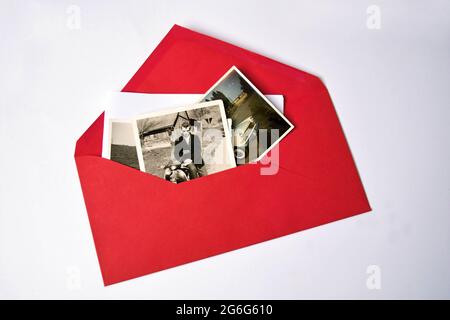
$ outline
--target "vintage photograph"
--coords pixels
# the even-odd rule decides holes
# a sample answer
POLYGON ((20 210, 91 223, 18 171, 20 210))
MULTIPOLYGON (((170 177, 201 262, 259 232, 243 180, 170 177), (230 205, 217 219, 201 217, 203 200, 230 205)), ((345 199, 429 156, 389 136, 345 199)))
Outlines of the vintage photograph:
POLYGON ((133 129, 132 122, 128 121, 110 119, 109 124, 110 128, 109 129, 108 158, 111 160, 136 169, 140 170, 136 146, 133 129))
POLYGON ((227 118, 231 119, 232 135, 232 143, 237 165, 240 165, 259 160, 266 154, 282 139, 292 130, 294 126, 290 122, 234 65, 205 95, 202 101, 222 100, 227 118))
POLYGON ((137 149, 140 170, 157 176, 174 183, 180 183, 232 168, 236 166, 231 141, 231 137, 222 100, 194 104, 187 107, 140 116, 133 121, 134 136, 137 149))

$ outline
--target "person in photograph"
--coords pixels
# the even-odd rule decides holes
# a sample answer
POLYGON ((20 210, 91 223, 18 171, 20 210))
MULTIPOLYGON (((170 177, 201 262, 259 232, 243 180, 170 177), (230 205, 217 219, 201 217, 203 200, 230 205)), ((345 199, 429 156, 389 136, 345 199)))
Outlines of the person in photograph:
POLYGON ((194 179, 205 175, 204 168, 205 164, 203 160, 202 155, 201 140, 197 135, 192 133, 192 129, 191 125, 189 121, 184 121, 181 126, 181 135, 175 140, 174 145, 174 158, 181 163, 185 164, 185 165, 188 170, 190 175, 190 179, 194 179))
POLYGON ((218 100, 191 105, 169 110, 138 116, 133 121, 133 130, 137 151, 140 170, 159 177, 172 183, 180 183, 236 167, 232 143, 222 100, 218 100))

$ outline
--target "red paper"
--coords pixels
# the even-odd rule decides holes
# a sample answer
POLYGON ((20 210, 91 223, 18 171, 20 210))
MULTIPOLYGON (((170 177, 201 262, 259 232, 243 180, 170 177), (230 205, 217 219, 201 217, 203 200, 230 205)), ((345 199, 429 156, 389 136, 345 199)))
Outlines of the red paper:
POLYGON ((178 185, 172 184, 162 179, 119 164, 101 157, 103 121, 102 114, 76 143, 75 159, 105 286, 279 237, 365 212, 371 210, 351 154, 327 90, 317 77, 238 47, 175 25, 122 91, 148 93, 205 93, 233 64, 240 70, 265 94, 283 94, 285 101, 284 115, 296 126, 280 143, 280 167, 277 175, 260 175, 261 163, 242 166, 178 185))

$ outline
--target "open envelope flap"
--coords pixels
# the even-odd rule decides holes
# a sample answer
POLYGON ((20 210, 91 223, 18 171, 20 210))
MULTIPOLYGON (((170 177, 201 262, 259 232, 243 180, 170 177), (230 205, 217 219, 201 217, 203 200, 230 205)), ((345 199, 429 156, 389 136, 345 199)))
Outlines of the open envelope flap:
MULTIPOLYGON (((337 173, 341 168, 347 178, 360 184, 358 174, 337 116, 327 90, 319 78, 268 58, 241 48, 179 26, 175 25, 124 88, 123 91, 148 93, 205 92, 234 65, 248 77, 253 84, 265 94, 283 94, 285 101, 284 114, 296 126, 280 143, 281 152, 280 161, 282 167, 313 179, 317 174, 321 175, 331 167, 337 173)), ((342 182, 339 175, 338 184, 342 182)))
POLYGON ((265 94, 277 93, 284 96, 284 114, 296 126, 280 143, 280 167, 299 176, 296 178, 298 183, 316 184, 333 188, 336 196, 328 201, 338 201, 339 194, 343 194, 343 201, 348 201, 349 205, 356 203, 363 203, 362 212, 370 211, 370 207, 356 167, 328 91, 319 78, 310 74, 247 50, 179 26, 175 24, 173 27, 125 87, 122 91, 149 93, 197 92, 206 92, 233 64, 246 75, 255 86, 265 94))
POLYGON ((234 64, 264 93, 283 93, 285 101, 285 114, 296 127, 280 143, 280 169, 276 175, 260 175, 262 164, 249 164, 177 185, 171 184, 164 180, 100 157, 102 141, 103 117, 99 117, 78 141, 75 156, 83 192, 105 285, 129 279, 232 250, 365 212, 371 210, 349 149, 327 90, 318 78, 269 59, 209 37, 175 26, 169 33, 126 86, 123 91, 150 93, 203 93, 234 64))

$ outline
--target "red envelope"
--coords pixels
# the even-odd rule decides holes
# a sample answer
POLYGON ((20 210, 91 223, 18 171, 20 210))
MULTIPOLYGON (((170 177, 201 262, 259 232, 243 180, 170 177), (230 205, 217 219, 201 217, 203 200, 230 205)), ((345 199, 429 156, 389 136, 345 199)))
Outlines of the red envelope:
POLYGON ((76 146, 75 159, 104 282, 108 285, 216 255, 366 212, 371 210, 351 154, 327 89, 317 77, 238 47, 175 25, 125 87, 122 91, 148 93, 205 93, 233 64, 240 70, 265 94, 283 94, 285 101, 284 113, 296 127, 279 144, 279 169, 276 175, 261 175, 262 163, 249 164, 177 185, 101 157, 103 121, 102 114, 79 139, 76 146))

